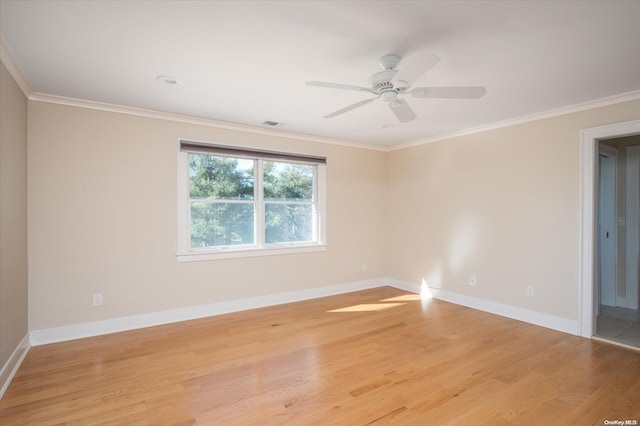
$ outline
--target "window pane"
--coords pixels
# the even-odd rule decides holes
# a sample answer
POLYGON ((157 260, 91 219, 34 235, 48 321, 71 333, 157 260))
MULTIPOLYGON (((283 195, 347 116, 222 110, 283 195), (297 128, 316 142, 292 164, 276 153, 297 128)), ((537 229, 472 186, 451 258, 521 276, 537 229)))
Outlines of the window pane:
POLYGON ((265 206, 265 242, 268 244, 273 243, 288 242, 313 241, 313 206, 310 204, 269 204, 268 202, 265 206))
POLYGON ((196 202, 191 204, 191 248, 197 248, 235 245, 254 244, 254 203, 200 203, 196 202))
POLYGON ((253 199, 254 193, 254 160, 225 157, 202 154, 189 153, 189 172, 190 198, 195 199, 209 198, 220 199, 253 199))
POLYGON ((264 200, 298 201, 302 200, 311 201, 313 196, 313 177, 316 166, 280 162, 264 161, 263 165, 264 175, 264 200))

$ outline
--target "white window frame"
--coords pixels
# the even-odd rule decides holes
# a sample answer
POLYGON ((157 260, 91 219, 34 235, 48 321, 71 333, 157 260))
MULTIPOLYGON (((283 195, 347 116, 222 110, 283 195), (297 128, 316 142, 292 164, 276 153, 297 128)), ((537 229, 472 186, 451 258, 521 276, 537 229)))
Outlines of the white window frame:
MULTIPOLYGON (((179 262, 183 262, 274 255, 279 255, 325 251, 327 246, 326 239, 326 162, 310 161, 319 158, 301 154, 283 153, 255 150, 251 148, 232 147, 180 140, 178 144, 178 250, 176 255, 179 262), (256 160, 254 176, 255 230, 256 239, 254 245, 225 246, 191 249, 190 244, 190 214, 189 167, 189 152, 200 152, 196 150, 182 148, 183 143, 198 145, 213 150, 206 155, 226 156, 233 158, 246 158, 256 160), (276 243, 266 244, 264 240, 265 236, 265 204, 276 204, 280 202, 266 202, 263 198, 263 161, 272 161, 312 165, 315 167, 313 200, 316 208, 314 232, 314 241, 276 243), (242 153, 227 154, 214 152, 218 148, 240 151, 242 153), (283 154, 283 159, 273 158, 279 154, 283 154), (304 160, 309 157, 309 161, 304 160)), ((281 202, 286 205, 297 202, 281 202)))

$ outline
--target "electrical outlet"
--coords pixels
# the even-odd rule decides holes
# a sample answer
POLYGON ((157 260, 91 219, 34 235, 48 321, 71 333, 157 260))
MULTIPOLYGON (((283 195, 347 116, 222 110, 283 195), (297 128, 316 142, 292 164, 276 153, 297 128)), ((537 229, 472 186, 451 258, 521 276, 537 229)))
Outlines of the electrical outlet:
POLYGON ((526 289, 526 293, 527 297, 534 297, 534 286, 527 286, 526 289))
POLYGON ((368 266, 367 263, 362 263, 362 267, 361 265, 362 272, 366 272, 368 270, 368 266))
POLYGON ((93 306, 95 307, 104 305, 103 304, 103 296, 100 292, 100 294, 94 294, 93 297, 93 306))
POLYGON ((474 286, 476 286, 476 276, 474 275, 470 275, 469 278, 469 285, 474 286))

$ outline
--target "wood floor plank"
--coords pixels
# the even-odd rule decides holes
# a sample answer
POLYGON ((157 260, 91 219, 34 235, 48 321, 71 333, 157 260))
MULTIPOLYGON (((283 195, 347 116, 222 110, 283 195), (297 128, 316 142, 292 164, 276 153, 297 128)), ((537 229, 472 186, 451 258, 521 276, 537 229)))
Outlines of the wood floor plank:
POLYGON ((605 419, 640 420, 640 353, 435 300, 422 301, 415 295, 387 287, 348 294, 31 348, 0 404, 0 424, 15 425, 318 425, 396 425, 603 424, 605 419))

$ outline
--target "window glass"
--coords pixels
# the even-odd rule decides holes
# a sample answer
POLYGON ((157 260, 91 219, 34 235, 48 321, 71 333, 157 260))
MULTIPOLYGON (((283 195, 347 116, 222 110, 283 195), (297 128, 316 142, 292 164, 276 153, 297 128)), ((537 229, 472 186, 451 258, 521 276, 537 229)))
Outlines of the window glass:
POLYGON ((301 242, 314 240, 313 233, 314 224, 313 215, 313 204, 273 204, 267 203, 265 206, 265 229, 266 233, 265 242, 268 244, 290 242, 301 242))
POLYGON ((191 202, 191 248, 200 248, 222 246, 254 244, 254 203, 215 203, 191 202))
POLYGON ((264 161, 263 165, 264 195, 265 200, 280 200, 284 201, 303 200, 311 201, 313 197, 313 187, 315 166, 309 165, 282 162, 264 161))
POLYGON ((189 183, 191 199, 198 198, 211 198, 228 200, 237 199, 254 199, 254 160, 225 157, 194 153, 189 153, 189 183))

